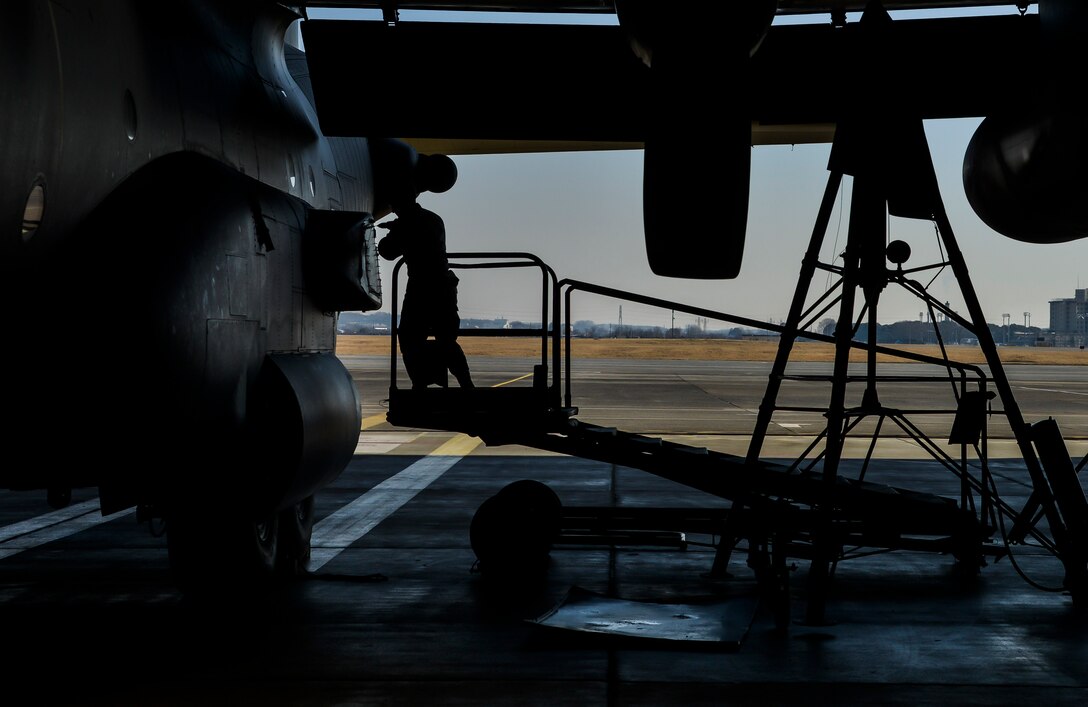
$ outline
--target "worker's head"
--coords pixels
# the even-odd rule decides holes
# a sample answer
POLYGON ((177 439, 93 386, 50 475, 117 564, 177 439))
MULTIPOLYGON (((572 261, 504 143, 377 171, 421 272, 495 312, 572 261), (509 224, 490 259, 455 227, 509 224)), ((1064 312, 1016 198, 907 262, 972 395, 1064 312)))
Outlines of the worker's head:
POLYGON ((419 191, 428 191, 436 193, 441 193, 450 189, 456 181, 458 175, 456 166, 452 159, 442 154, 421 155, 418 158, 415 169, 415 182, 419 191))

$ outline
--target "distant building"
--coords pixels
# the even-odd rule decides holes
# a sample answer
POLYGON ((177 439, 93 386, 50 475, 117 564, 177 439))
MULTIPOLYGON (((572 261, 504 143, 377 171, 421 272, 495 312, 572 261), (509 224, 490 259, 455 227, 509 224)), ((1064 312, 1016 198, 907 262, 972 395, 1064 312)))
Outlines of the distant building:
POLYGON ((1085 317, 1088 317, 1088 289, 1076 289, 1074 298, 1056 299, 1050 301, 1050 329, 1056 334, 1083 334, 1086 326, 1085 317))

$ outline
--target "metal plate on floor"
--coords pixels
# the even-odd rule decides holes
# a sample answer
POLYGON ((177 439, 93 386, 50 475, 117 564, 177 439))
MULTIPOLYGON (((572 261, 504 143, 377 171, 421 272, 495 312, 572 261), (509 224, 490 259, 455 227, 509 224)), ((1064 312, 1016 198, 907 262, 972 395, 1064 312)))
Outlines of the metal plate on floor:
POLYGON ((758 607, 758 598, 754 596, 739 596, 711 603, 689 604, 671 604, 639 602, 611 598, 574 586, 563 601, 550 611, 531 622, 540 626, 625 639, 640 639, 726 650, 739 648, 751 625, 758 607))

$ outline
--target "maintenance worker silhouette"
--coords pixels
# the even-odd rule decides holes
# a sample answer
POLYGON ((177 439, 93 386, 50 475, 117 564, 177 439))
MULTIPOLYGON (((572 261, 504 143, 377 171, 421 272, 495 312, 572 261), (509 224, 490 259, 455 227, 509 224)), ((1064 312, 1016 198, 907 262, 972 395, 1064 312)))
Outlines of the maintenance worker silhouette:
POLYGON ((413 174, 416 193, 410 198, 392 199, 390 205, 397 219, 380 225, 390 231, 378 244, 379 254, 389 261, 403 256, 408 276, 398 329, 398 338, 405 367, 415 389, 422 389, 433 383, 446 387, 446 370, 452 373, 462 388, 474 388, 465 354, 457 341, 460 323, 457 301, 458 277, 449 269, 444 223, 438 215, 420 206, 415 199, 421 191, 444 192, 456 182, 457 172, 453 161, 446 155, 418 155, 413 174))

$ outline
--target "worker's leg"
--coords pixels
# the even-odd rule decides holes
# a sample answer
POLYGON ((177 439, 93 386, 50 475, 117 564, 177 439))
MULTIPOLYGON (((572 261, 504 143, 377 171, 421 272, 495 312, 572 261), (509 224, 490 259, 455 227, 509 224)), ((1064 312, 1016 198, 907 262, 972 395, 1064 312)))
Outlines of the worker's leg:
POLYGON ((426 333, 424 322, 418 320, 414 315, 414 308, 409 306, 409 302, 406 297, 398 326, 398 340, 405 369, 411 379, 413 389, 419 389, 426 388, 428 384, 426 353, 425 349, 426 333))
POLYGON ((456 339, 445 343, 447 365, 450 371, 457 380, 459 385, 463 388, 473 388, 474 384, 471 379, 468 363, 465 354, 456 339))
POLYGON ((454 376, 462 388, 470 388, 474 387, 470 374, 467 359, 457 340, 460 324, 455 301, 453 306, 446 309, 438 319, 435 337, 441 348, 443 357, 449 370, 454 376))

